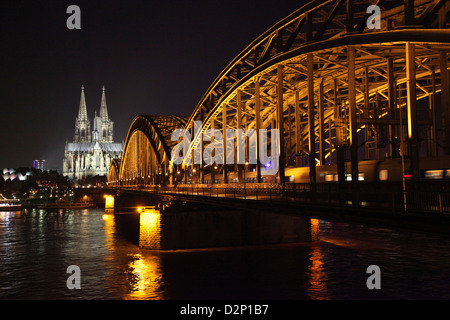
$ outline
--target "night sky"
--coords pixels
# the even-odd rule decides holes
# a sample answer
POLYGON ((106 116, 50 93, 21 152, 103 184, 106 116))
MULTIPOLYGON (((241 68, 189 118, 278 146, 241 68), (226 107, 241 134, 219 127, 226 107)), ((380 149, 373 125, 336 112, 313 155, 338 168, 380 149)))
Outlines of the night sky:
POLYGON ((80 99, 81 86, 84 84, 88 114, 92 122, 95 111, 99 111, 102 87, 105 86, 109 114, 114 123, 114 140, 119 142, 125 139, 128 128, 135 116, 139 114, 172 114, 189 116, 209 86, 228 63, 256 38, 276 23, 306 3, 304 0, 177 0, 158 1, 148 0, 107 1, 101 0, 82 1, 46 0, 5 0, 0 3, 0 28, 1 32, 0 75, 1 86, 0 95, 0 168, 31 167, 33 159, 46 159, 46 169, 58 169, 61 173, 65 141, 73 138, 74 126, 80 99), (81 30, 69 30, 65 24, 70 15, 65 10, 73 3, 81 8, 81 30))

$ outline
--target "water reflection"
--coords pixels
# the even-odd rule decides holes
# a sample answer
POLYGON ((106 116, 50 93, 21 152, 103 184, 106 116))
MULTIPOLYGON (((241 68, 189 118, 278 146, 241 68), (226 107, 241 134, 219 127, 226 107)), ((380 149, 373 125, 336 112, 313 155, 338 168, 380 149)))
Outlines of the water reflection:
POLYGON ((320 230, 319 225, 319 220, 317 219, 310 219, 311 233, 311 241, 315 241, 319 240, 319 234, 320 230))
POLYGON ((145 255, 138 253, 132 256, 132 260, 128 265, 131 275, 129 280, 131 289, 125 299, 163 299, 160 289, 162 281, 161 261, 157 255, 145 255))
POLYGON ((5 220, 7 220, 14 215, 14 212, 12 211, 0 211, 0 219, 5 220))
MULTIPOLYGON (((289 244, 162 251, 145 249, 140 246, 151 243, 155 249, 164 239, 157 231, 163 227, 167 217, 161 220, 162 213, 155 210, 149 213, 129 215, 111 214, 103 210, 34 210, 18 212, 0 212, 0 299, 224 299, 382 299, 390 298, 425 299, 430 298, 449 299, 450 274, 445 271, 450 269, 450 240, 439 236, 384 228, 373 228, 352 224, 320 222, 320 241, 289 244), (366 286, 366 267, 372 264, 379 265, 382 271, 382 290, 368 290, 366 286), (80 266, 82 277, 82 290, 68 290, 66 286, 67 275, 66 268, 73 264, 80 266), (133 241, 124 236, 127 232, 134 235, 133 241), (126 220, 132 227, 124 227, 126 220)), ((318 225, 317 221, 312 221, 312 234, 318 225)))
POLYGON ((324 267, 323 254, 320 247, 316 245, 312 245, 310 255, 310 262, 308 270, 309 281, 309 285, 307 289, 307 293, 309 298, 315 300, 320 300, 329 299, 330 297, 328 293, 327 286, 328 281, 326 272, 324 271, 324 267))
POLYGON ((111 251, 114 249, 114 245, 115 225, 114 214, 105 212, 102 216, 102 218, 104 222, 104 226, 105 242, 108 250, 111 251))

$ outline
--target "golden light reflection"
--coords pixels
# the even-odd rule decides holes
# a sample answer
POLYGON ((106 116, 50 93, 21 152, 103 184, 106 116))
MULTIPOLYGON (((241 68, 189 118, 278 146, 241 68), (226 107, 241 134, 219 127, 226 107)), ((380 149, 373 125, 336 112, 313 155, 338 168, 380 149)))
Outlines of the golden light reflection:
POLYGON ((140 215, 140 223, 139 242, 139 246, 144 248, 153 249, 161 249, 161 214, 159 210, 151 209, 145 209, 140 215))
POLYGON ((111 213, 106 213, 102 215, 102 218, 104 222, 105 240, 107 248, 110 252, 114 252, 114 242, 115 224, 114 215, 111 213))
POLYGON ((128 264, 131 271, 133 278, 131 282, 131 291, 126 298, 129 299, 163 299, 162 294, 160 290, 162 278, 162 273, 160 267, 160 258, 156 255, 149 255, 135 254, 133 261, 128 264))
POLYGON ((317 300, 325 300, 331 298, 327 289, 327 285, 328 281, 326 272, 324 271, 323 262, 323 255, 320 246, 311 245, 311 251, 310 264, 308 269, 310 278, 309 281, 309 287, 307 288, 307 292, 310 299, 317 300))
MULTIPOLYGON (((136 300, 147 299, 151 299, 160 300, 164 299, 161 291, 162 275, 160 258, 158 254, 152 251, 148 251, 148 253, 143 253, 127 254, 131 259, 127 266, 127 272, 131 277, 128 282, 130 286, 124 295, 124 299, 136 300)), ((101 215, 104 222, 105 244, 109 252, 113 253, 117 252, 115 232, 116 222, 114 213, 108 213, 108 210, 105 210, 105 214, 101 215)), ((160 212, 146 212, 141 214, 141 225, 151 227, 151 225, 157 225, 157 216, 160 212)))
POLYGON ((310 219, 311 227, 311 241, 315 241, 319 240, 319 220, 317 219, 310 219))

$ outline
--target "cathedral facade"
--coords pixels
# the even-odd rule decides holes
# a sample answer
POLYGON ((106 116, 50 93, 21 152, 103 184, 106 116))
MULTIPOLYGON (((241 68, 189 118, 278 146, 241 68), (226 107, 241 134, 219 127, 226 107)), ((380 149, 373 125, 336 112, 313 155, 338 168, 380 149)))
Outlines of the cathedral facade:
POLYGON ((112 159, 121 158, 123 147, 123 143, 114 143, 113 138, 113 123, 108 115, 106 100, 105 89, 103 86, 99 115, 96 111, 93 122, 93 129, 91 132, 91 123, 87 113, 87 109, 84 91, 84 87, 82 87, 81 96, 78 114, 75 121, 75 130, 72 143, 66 141, 63 164, 63 175, 73 180, 80 180, 92 176, 107 176, 112 159))

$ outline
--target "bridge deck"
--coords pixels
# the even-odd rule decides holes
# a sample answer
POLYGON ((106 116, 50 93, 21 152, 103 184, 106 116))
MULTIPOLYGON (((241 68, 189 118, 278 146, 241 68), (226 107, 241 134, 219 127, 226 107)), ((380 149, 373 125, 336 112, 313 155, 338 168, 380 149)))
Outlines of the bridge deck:
POLYGON ((232 187, 196 185, 185 185, 180 187, 168 187, 162 188, 146 186, 139 188, 122 188, 122 190, 132 191, 140 193, 154 193, 174 196, 191 201, 214 205, 220 205, 242 209, 255 210, 267 210, 283 214, 306 215, 312 218, 373 223, 394 226, 412 227, 416 229, 448 232, 450 228, 450 193, 446 191, 440 191, 432 190, 428 192, 421 190, 407 192, 407 206, 404 205, 402 192, 393 192, 389 189, 380 190, 376 193, 361 189, 352 192, 344 189, 338 192, 332 188, 321 187, 314 193, 306 188, 254 187, 232 187))

